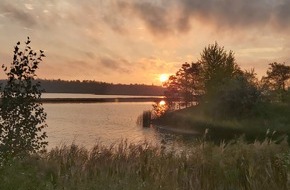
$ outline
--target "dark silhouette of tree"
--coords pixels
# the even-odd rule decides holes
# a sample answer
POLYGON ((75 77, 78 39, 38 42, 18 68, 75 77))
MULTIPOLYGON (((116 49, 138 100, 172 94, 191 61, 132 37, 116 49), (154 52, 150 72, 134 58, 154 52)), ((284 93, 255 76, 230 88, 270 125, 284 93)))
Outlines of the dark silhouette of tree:
POLYGON ((248 71, 243 72, 235 61, 234 54, 232 51, 227 52, 224 48, 215 43, 215 44, 210 45, 203 50, 200 61, 203 69, 203 73, 204 85, 205 94, 203 103, 204 103, 207 113, 214 117, 239 117, 250 112, 248 111, 251 110, 259 100, 260 96, 260 92, 257 85, 257 80, 254 71, 246 72, 248 71))
POLYGON ((274 92, 274 93, 278 98, 279 101, 284 101, 285 99, 286 91, 288 87, 286 86, 287 82, 290 78, 290 66, 285 66, 287 65, 275 62, 269 64, 270 66, 267 71, 267 76, 262 78, 262 82, 267 86, 270 91, 274 92))
POLYGON ((35 152, 43 149, 48 143, 43 140, 47 137, 45 132, 41 132, 43 128, 47 127, 45 122, 46 118, 46 114, 40 102, 38 101, 41 97, 42 90, 40 88, 40 84, 35 81, 36 73, 39 64, 45 56, 43 51, 41 49, 39 54, 32 50, 30 46, 30 40, 29 37, 25 43, 25 47, 24 51, 19 50, 20 42, 18 42, 14 49, 14 53, 13 60, 10 67, 2 66, 8 78, 1 95, 2 101, 0 111, 0 152, 2 157, 12 157, 21 155, 27 153, 35 152))
POLYGON ((201 58, 199 62, 200 62, 203 68, 203 76, 206 98, 207 102, 217 95, 216 92, 218 92, 219 88, 231 79, 233 79, 238 73, 242 73, 239 67, 235 62, 234 53, 231 51, 228 52, 224 50, 224 47, 220 47, 217 43, 210 45, 204 49, 201 55, 201 58))
POLYGON ((169 79, 164 85, 167 89, 165 93, 165 94, 168 99, 172 99, 174 100, 178 99, 182 101, 186 107, 190 106, 190 105, 194 100, 195 102, 199 101, 195 98, 200 95, 203 91, 202 90, 201 73, 202 73, 201 69, 201 65, 198 63, 193 63, 191 64, 187 63, 183 63, 181 67, 176 73, 176 74, 169 77, 169 79))
POLYGON ((175 75, 171 75, 168 79, 168 81, 164 83, 164 85, 166 88, 165 92, 164 90, 164 95, 166 96, 167 102, 169 109, 175 109, 175 102, 179 101, 180 97, 179 90, 179 84, 175 75))
POLYGON ((201 94, 201 67, 199 63, 191 63, 193 64, 184 63, 181 68, 176 74, 177 77, 180 85, 180 92, 186 107, 188 107, 191 102, 196 101, 195 97, 201 94))

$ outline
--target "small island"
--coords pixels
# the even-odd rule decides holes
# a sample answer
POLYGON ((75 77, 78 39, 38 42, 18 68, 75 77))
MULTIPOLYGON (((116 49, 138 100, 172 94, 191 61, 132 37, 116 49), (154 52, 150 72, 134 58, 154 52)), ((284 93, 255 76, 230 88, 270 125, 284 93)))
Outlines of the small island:
POLYGON ((153 105, 152 123, 165 129, 175 131, 183 131, 186 133, 197 133, 203 136, 206 132, 209 139, 221 141, 233 139, 244 135, 247 140, 253 141, 258 139, 262 140, 270 137, 277 140, 280 140, 290 133, 290 92, 287 85, 290 77, 290 66, 287 66, 283 63, 270 63, 266 75, 259 80, 256 76, 254 68, 249 71, 243 71, 236 62, 233 51, 227 51, 216 43, 205 48, 201 54, 201 58, 196 62, 190 63, 184 63, 175 75, 170 76, 163 84, 166 89, 165 95, 168 101, 153 105))

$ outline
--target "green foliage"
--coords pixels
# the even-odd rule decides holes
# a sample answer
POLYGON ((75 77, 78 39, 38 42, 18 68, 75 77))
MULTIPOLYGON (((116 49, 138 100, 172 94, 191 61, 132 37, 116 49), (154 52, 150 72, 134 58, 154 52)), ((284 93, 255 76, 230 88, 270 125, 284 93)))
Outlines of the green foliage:
POLYGON ((242 72, 238 74, 234 77, 228 80, 221 85, 215 92, 215 97, 212 97, 207 105, 209 111, 212 116, 219 117, 242 117, 251 115, 252 110, 261 99, 261 94, 257 86, 256 82, 252 81, 253 77, 254 79, 256 74, 245 71, 247 72, 242 72))
POLYGON ((241 71, 239 67, 235 62, 234 53, 231 51, 227 52, 216 43, 211 45, 204 49, 203 53, 201 54, 201 58, 200 62, 203 67, 203 74, 205 90, 205 95, 204 102, 206 105, 208 114, 214 117, 239 117, 249 113, 249 112, 255 105, 259 101, 260 93, 258 89, 257 82, 254 71, 249 72, 245 71, 246 72, 241 71))
POLYGON ((34 81, 36 75, 35 73, 39 64, 45 56, 41 50, 39 55, 31 49, 29 37, 25 43, 25 50, 21 51, 19 47, 21 42, 18 42, 14 49, 14 53, 13 60, 9 68, 3 65, 2 67, 6 73, 8 79, 1 95, 2 101, 0 111, 0 147, 1 157, 12 157, 27 153, 34 152, 42 149, 48 144, 44 140, 46 137, 46 133, 41 130, 47 126, 45 122, 46 118, 46 114, 40 102, 39 103, 42 91, 40 88, 40 84, 34 81))
POLYGON ((183 64, 176 74, 171 76, 165 86, 167 90, 165 94, 167 98, 169 107, 171 108, 175 108, 174 103, 180 101, 187 107, 194 101, 195 105, 201 103, 207 108, 207 113, 213 117, 240 117, 249 114, 250 111, 261 98, 261 94, 258 85, 258 81, 253 70, 249 72, 245 71, 243 72, 235 61, 234 54, 232 51, 227 52, 224 48, 215 43, 205 48, 201 54, 201 58, 198 63, 192 63, 191 65, 187 63, 183 64))
POLYGON ((233 79, 236 75, 240 73, 241 71, 239 67, 235 62, 234 53, 231 51, 228 52, 224 50, 224 47, 220 47, 217 43, 210 45, 204 49, 201 55, 201 57, 200 62, 203 68, 203 75, 205 90, 206 97, 209 102, 212 97, 216 96, 216 93, 220 87, 224 85, 227 81, 233 79))

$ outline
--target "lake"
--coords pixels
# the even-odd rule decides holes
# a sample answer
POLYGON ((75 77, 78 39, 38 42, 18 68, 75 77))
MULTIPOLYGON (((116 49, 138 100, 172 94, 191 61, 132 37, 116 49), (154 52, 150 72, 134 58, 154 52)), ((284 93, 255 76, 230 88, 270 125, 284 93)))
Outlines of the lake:
MULTIPOLYGON (((98 141, 100 141, 107 145, 117 142, 123 139, 127 139, 130 142, 136 143, 145 140, 158 145, 165 140, 169 143, 174 143, 170 140, 173 138, 172 134, 161 133, 157 130, 153 128, 143 128, 137 124, 137 117, 143 113, 143 111, 152 109, 153 102, 116 103, 111 103, 44 103, 43 106, 47 115, 47 120, 48 128, 44 129, 47 131, 49 144, 48 148, 50 148, 64 144, 71 144, 72 142, 90 148, 98 141)), ((62 98, 70 97, 79 98, 96 97, 96 95, 68 94, 43 94, 43 97, 62 98)), ((101 95, 103 97, 109 97, 101 95)))

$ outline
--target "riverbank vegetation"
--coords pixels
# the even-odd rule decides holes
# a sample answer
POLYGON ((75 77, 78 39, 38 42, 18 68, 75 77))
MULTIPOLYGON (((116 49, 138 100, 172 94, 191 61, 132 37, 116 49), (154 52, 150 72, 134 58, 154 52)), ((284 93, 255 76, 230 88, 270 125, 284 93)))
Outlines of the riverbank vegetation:
POLYGON ((236 62, 232 51, 227 52, 224 48, 215 43, 205 48, 201 54, 201 58, 197 62, 189 64, 189 63, 182 64, 181 68, 177 71, 175 75, 170 76, 168 81, 164 83, 166 90, 165 94, 167 98, 167 109, 160 114, 158 105, 154 105, 154 112, 157 117, 153 119, 153 123, 182 128, 191 128, 195 130, 205 131, 206 128, 217 137, 221 134, 224 139, 226 135, 233 136, 245 134, 254 138, 262 135, 269 131, 279 134, 290 134, 290 128, 289 110, 290 106, 290 92, 288 87, 290 76, 290 66, 285 65, 285 63, 270 63, 266 75, 259 80, 256 76, 254 69, 244 72, 236 62), (181 108, 187 108, 182 111, 181 108))
POLYGON ((132 189, 161 189, 172 190, 181 189, 196 190, 235 189, 239 190, 250 189, 261 189, 270 190, 277 189, 281 190, 290 188, 288 177, 289 176, 290 158, 289 148, 288 144, 284 141, 279 144, 266 140, 262 142, 256 142, 249 144, 239 140, 226 144, 216 145, 212 143, 204 141, 197 142, 189 149, 185 151, 174 152, 167 148, 151 146, 147 143, 133 144, 129 144, 125 141, 111 146, 103 146, 98 143, 89 151, 81 147, 74 145, 55 148, 46 153, 28 156, 21 159, 16 159, 8 160, 6 164, 0 168, 0 189, 27 189, 31 190, 36 189, 98 189, 102 190, 104 189, 117 190, 124 189, 128 190, 132 189))

